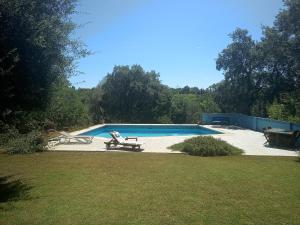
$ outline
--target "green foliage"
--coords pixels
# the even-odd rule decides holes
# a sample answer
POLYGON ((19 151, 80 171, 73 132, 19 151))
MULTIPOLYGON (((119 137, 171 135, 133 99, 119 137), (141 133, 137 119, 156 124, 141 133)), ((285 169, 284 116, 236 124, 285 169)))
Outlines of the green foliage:
POLYGON ((251 110, 251 104, 254 98, 253 87, 254 89, 253 76, 254 72, 255 74, 254 66, 256 62, 255 43, 252 39, 247 30, 238 29, 229 35, 232 39, 232 43, 227 46, 219 55, 216 63, 217 70, 224 70, 225 81, 219 84, 216 97, 218 102, 224 111, 233 112, 238 112, 242 113, 249 114, 251 110))
POLYGON ((267 108, 267 112, 270 118, 281 120, 284 120, 297 123, 300 123, 300 92, 295 92, 287 94, 285 93, 281 95, 280 99, 280 103, 276 100, 267 108))
POLYGON ((203 114, 204 113, 216 113, 220 112, 220 107, 216 102, 214 99, 214 97, 213 93, 209 92, 206 91, 206 92, 200 95, 200 102, 203 114))
POLYGON ((95 89, 93 89, 90 99, 90 103, 89 107, 90 113, 93 123, 101 123, 104 121, 104 117, 105 117, 103 108, 102 104, 102 100, 103 92, 99 84, 95 89))
POLYGON ((0 121, 0 126, 1 130, 0 135, 0 148, 5 148, 5 146, 9 141, 10 140, 17 137, 19 135, 18 131, 15 127, 11 127, 4 123, 0 121))
POLYGON ((205 89, 200 89, 197 87, 193 87, 185 86, 182 88, 170 88, 171 92, 174 94, 190 94, 201 95, 207 92, 206 91, 205 89))
POLYGON ((32 132, 25 134, 20 134, 9 139, 5 146, 6 149, 9 154, 22 154, 36 152, 44 151, 47 143, 47 140, 45 136, 41 133, 37 131, 32 131, 32 132))
POLYGON ((209 94, 195 95, 197 94, 176 94, 172 96, 171 105, 171 118, 174 123, 197 123, 201 117, 201 113, 219 112, 219 108, 218 105, 214 102, 213 97, 209 94))
POLYGON ((93 122, 102 122, 103 120, 110 122, 156 123, 196 123, 200 119, 202 112, 220 112, 219 106, 215 103, 212 93, 201 89, 188 87, 173 89, 166 86, 162 85, 159 79, 159 75, 153 71, 149 72, 145 72, 140 66, 135 65, 131 67, 127 66, 116 66, 111 74, 108 74, 105 78, 92 92, 90 100, 90 110, 93 122))
POLYGON ((44 1, 36 0, 0 0, 0 47, 0 116, 5 117, 12 116, 19 111, 32 111, 38 109, 44 109, 47 105, 50 94, 49 90, 54 82, 60 78, 66 78, 74 71, 73 60, 78 57, 83 56, 87 53, 79 41, 72 39, 71 33, 75 29, 76 25, 72 23, 70 17, 75 11, 75 0, 48 0, 44 1))
POLYGON ((172 97, 171 114, 171 118, 174 123, 195 123, 199 120, 200 116, 200 114, 202 111, 199 97, 197 95, 189 94, 177 94, 172 97))
POLYGON ((168 115, 163 115, 165 116, 162 116, 157 119, 157 123, 162 124, 172 124, 173 122, 168 115))
POLYGON ((74 60, 88 54, 81 42, 73 38, 72 33, 76 27, 70 18, 75 12, 76 0, 0 0, 0 89, 0 136, 1 146, 7 145, 11 153, 22 153, 43 150, 43 142, 39 131, 46 127, 55 126, 64 126, 81 122, 87 119, 85 108, 75 90, 66 88, 53 91, 52 87, 58 83, 68 85, 67 78, 75 72, 74 60))
POLYGON ((242 154, 243 151, 219 139, 216 139, 212 137, 208 136, 203 136, 205 137, 197 136, 199 137, 195 137, 188 139, 181 143, 173 145, 170 147, 171 149, 184 152, 190 155, 199 156, 223 156, 238 155, 242 154))
MULTIPOLYGON (((170 97, 167 88, 160 83, 158 74, 153 71, 149 72, 145 72, 140 66, 135 65, 131 67, 125 66, 116 66, 111 74, 107 75, 104 82, 96 88, 96 92, 92 99, 92 108, 95 109, 95 113, 102 112, 101 114, 105 117, 105 120, 117 122, 154 122, 158 120, 158 118, 168 113, 170 101, 169 100, 170 97)), ((95 115, 94 119, 99 119, 95 115)))
POLYGON ((277 101, 273 101, 275 102, 271 104, 271 105, 267 107, 267 112, 270 118, 278 120, 285 120, 287 116, 285 112, 285 108, 283 104, 279 104, 277 101))
POLYGON ((257 42, 253 41, 247 30, 238 29, 231 34, 232 42, 219 55, 217 61, 217 70, 223 70, 225 77, 224 81, 212 87, 215 92, 215 98, 220 107, 223 112, 235 112, 255 115, 258 116, 269 116, 273 118, 283 119, 291 121, 299 121, 299 114, 297 108, 300 103, 300 95, 295 93, 300 93, 300 56, 299 52, 300 38, 300 0, 284 0, 285 8, 280 11, 271 27, 267 26, 263 27, 263 36, 261 40, 257 42), (285 95, 284 99, 281 95, 285 95))
POLYGON ((83 97, 81 93, 72 88, 65 86, 59 86, 54 88, 52 97, 51 97, 45 116, 47 119, 45 126, 50 125, 51 121, 55 127, 55 128, 60 129, 67 127, 76 126, 80 126, 89 124, 90 119, 87 105, 83 103, 81 98, 83 97))

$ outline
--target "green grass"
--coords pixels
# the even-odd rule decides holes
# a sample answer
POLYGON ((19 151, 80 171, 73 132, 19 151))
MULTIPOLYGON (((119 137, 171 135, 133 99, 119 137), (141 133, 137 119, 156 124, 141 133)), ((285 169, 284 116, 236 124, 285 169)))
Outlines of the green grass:
POLYGON ((194 157, 178 154, 115 153, 54 153, 49 152, 29 155, 12 155, 0 154, 0 188, 1 192, 0 209, 0 225, 27 224, 33 225, 38 224, 74 225, 81 224, 139 224, 233 224, 300 224, 300 162, 294 157, 249 157, 244 156, 224 157, 194 157), (11 189, 9 195, 3 191, 4 187, 11 189), (6 182, 4 176, 11 176, 6 182))

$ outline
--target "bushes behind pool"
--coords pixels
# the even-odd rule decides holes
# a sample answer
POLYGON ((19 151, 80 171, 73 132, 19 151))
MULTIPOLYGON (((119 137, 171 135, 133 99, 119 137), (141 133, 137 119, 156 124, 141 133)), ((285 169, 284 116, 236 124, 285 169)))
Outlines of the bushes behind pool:
POLYGON ((195 137, 185 140, 184 142, 173 145, 170 148, 173 150, 181 151, 186 153, 190 155, 199 156, 222 156, 239 155, 243 153, 244 152, 240 149, 235 147, 219 139, 216 139, 212 137, 208 136, 203 136, 205 137, 197 136, 199 137, 195 137))

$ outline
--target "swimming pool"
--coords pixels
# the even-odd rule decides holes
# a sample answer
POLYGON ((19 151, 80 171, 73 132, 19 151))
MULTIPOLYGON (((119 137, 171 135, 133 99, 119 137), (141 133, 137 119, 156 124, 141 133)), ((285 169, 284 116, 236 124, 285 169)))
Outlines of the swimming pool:
POLYGON ((109 132, 114 131, 118 131, 121 135, 125 137, 127 136, 148 137, 171 136, 180 136, 199 135, 216 134, 220 134, 220 132, 196 125, 104 125, 103 127, 97 128, 81 134, 82 135, 110 138, 109 132))

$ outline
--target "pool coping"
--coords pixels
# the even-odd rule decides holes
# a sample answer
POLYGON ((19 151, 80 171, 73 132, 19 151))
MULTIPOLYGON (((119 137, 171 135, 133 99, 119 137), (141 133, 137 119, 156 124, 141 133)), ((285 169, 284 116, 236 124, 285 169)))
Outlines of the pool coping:
POLYGON ((96 124, 98 125, 94 125, 90 127, 83 129, 71 132, 70 133, 70 134, 75 135, 79 135, 79 134, 87 132, 104 126, 107 124, 96 124))

